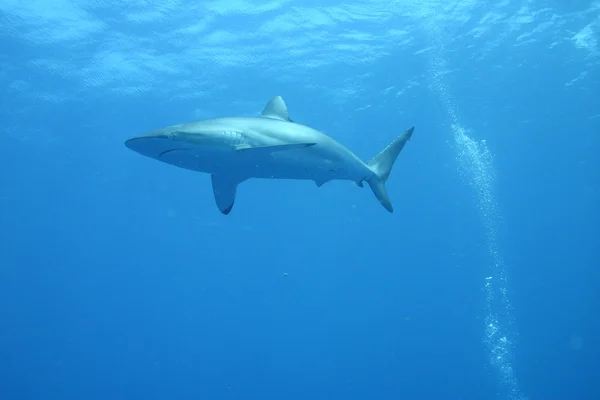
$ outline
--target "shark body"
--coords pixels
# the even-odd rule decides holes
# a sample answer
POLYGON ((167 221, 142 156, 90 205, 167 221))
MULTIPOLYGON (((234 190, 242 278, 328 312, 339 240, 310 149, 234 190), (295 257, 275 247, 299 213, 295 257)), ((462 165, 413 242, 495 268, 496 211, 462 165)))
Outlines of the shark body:
POLYGON ((259 117, 227 117, 198 121, 171 126, 129 139, 124 143, 128 148, 145 156, 182 168, 210 174, 215 201, 222 214, 229 214, 235 202, 237 188, 240 183, 252 178, 313 180, 318 187, 331 180, 346 180, 355 182, 361 188, 366 181, 385 210, 394 211, 385 187, 385 183, 396 159, 407 140, 411 138, 414 126, 405 131, 368 163, 364 162, 348 149, 332 138, 310 127, 294 122, 290 119, 286 105, 280 95, 270 99, 259 117))

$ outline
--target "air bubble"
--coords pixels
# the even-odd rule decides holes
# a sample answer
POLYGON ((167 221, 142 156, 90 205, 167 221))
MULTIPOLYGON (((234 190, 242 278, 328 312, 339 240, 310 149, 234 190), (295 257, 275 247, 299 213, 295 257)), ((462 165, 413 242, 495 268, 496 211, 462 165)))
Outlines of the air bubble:
POLYGON ((527 399, 520 392, 516 376, 511 361, 513 350, 509 337, 517 335, 514 326, 512 308, 508 298, 507 276, 507 268, 502 257, 496 237, 501 218, 495 195, 495 173, 490 152, 486 140, 475 141, 468 135, 467 130, 460 123, 455 103, 451 96, 443 71, 447 70, 447 62, 444 57, 444 35, 440 27, 431 23, 426 27, 435 48, 431 51, 430 86, 431 90, 437 93, 442 104, 446 110, 451 123, 452 144, 461 176, 470 185, 474 195, 485 237, 488 257, 484 282, 486 325, 482 341, 489 355, 490 362, 495 368, 504 392, 509 399, 520 400, 527 399), (496 275, 500 279, 491 279, 496 275))

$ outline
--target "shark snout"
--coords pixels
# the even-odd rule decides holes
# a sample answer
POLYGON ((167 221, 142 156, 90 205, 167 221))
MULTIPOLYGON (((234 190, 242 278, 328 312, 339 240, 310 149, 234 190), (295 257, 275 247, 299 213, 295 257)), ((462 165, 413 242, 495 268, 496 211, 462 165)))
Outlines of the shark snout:
POLYGON ((156 131, 144 135, 133 137, 125 141, 125 146, 134 151, 145 156, 153 158, 160 158, 160 156, 166 152, 180 148, 181 144, 174 140, 174 136, 172 133, 161 131, 156 131))

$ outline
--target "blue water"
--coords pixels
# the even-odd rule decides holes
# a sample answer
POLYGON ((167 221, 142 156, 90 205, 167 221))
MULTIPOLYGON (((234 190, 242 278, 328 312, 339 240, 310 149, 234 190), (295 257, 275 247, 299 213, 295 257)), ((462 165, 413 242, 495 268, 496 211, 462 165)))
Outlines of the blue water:
POLYGON ((600 398, 600 157, 600 1, 569 2, 509 0, 501 2, 390 1, 232 0, 214 1, 0 0, 0 329, 0 399, 450 399, 572 400, 600 398), (284 97, 292 119, 327 133, 368 161, 406 128, 416 126, 414 136, 402 151, 387 184, 395 213, 386 213, 369 190, 347 182, 331 182, 318 189, 313 182, 253 180, 242 183, 231 215, 221 215, 213 202, 209 176, 172 167, 133 153, 122 144, 127 138, 176 123, 221 116, 258 114, 275 94, 284 97))

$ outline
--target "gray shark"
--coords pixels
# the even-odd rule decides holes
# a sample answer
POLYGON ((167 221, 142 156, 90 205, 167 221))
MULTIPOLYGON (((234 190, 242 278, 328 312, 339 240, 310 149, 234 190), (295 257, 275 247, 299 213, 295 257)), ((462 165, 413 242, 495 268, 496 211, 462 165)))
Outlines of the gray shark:
POLYGON ((212 187, 217 207, 225 215, 229 214, 235 202, 237 188, 240 183, 251 178, 313 180, 318 187, 331 180, 346 180, 355 182, 361 188, 366 181, 383 207, 391 213, 393 209, 385 185, 397 157, 407 141, 411 138, 414 127, 408 129, 398 137, 367 164, 339 142, 313 128, 291 121, 283 97, 275 96, 267 104, 259 117, 228 117, 198 121, 171 126, 129 139, 124 143, 128 148, 145 156, 182 168, 211 174, 212 187))

